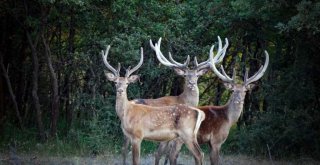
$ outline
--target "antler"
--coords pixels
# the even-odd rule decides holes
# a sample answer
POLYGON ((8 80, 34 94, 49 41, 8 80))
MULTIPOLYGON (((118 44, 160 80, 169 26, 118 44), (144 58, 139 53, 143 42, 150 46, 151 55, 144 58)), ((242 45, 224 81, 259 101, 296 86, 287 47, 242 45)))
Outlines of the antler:
POLYGON ((199 64, 198 64, 196 56, 194 58, 194 65, 197 70, 200 70, 204 68, 210 67, 209 62, 210 64, 210 59, 207 60, 199 64))
POLYGON ((108 69, 114 73, 115 74, 113 75, 120 76, 120 63, 118 63, 118 70, 114 69, 108 62, 107 59, 110 47, 110 45, 108 45, 106 49, 106 51, 104 51, 102 50, 101 52, 104 63, 108 69))
MULTIPOLYGON (((216 64, 222 62, 223 59, 226 53, 226 51, 228 47, 229 43, 227 38, 225 38, 225 44, 223 48, 222 47, 222 42, 220 37, 218 35, 218 50, 215 56, 212 61, 213 62, 216 64)), ((214 54, 213 52, 214 46, 213 44, 210 50, 209 54, 210 58, 212 56, 213 58, 214 54)))
POLYGON ((150 45, 152 48, 156 53, 156 55, 158 59, 162 64, 170 67, 183 68, 187 68, 190 60, 190 56, 188 55, 186 60, 184 64, 178 62, 173 59, 171 54, 169 51, 169 60, 167 60, 167 59, 162 53, 160 49, 161 41, 162 38, 160 36, 160 38, 156 44, 154 46, 151 39, 150 40, 150 45))
POLYGON ((216 54, 214 58, 213 48, 214 50, 214 45, 211 47, 209 55, 209 60, 210 60, 209 64, 211 68, 218 77, 222 80, 226 82, 230 82, 230 83, 234 82, 235 74, 235 69, 234 69, 232 78, 229 77, 226 73, 222 64, 221 67, 222 73, 219 72, 215 65, 221 62, 222 62, 223 59, 226 53, 227 48, 229 44, 227 38, 225 38, 226 45, 222 48, 222 43, 220 38, 218 35, 218 40, 219 44, 217 53, 216 54))
MULTIPOLYGON (((211 61, 209 56, 209 59, 208 60, 203 62, 199 64, 198 64, 196 56, 194 59, 194 64, 197 69, 200 70, 207 67, 211 67, 209 66, 210 60, 212 63, 217 64, 221 62, 222 62, 223 59, 226 53, 226 50, 229 44, 228 40, 229 39, 225 38, 225 44, 223 48, 222 47, 222 42, 220 37, 218 35, 218 41, 219 45, 218 47, 218 51, 215 57, 212 61, 211 61)), ((214 56, 213 53, 214 46, 213 44, 210 50, 209 55, 210 56, 214 56)))
POLYGON ((260 79, 264 74, 264 73, 266 70, 268 66, 269 62, 269 55, 267 51, 265 49, 266 61, 265 59, 265 64, 261 66, 259 70, 254 75, 248 79, 248 74, 249 70, 247 69, 246 69, 244 81, 245 85, 247 85, 251 83, 260 79))
MULTIPOLYGON (((215 63, 211 62, 209 63, 211 68, 214 72, 222 81, 232 83, 234 82, 234 79, 236 75, 235 69, 233 70, 233 74, 232 78, 229 77, 224 70, 223 66, 221 64, 221 67, 222 73, 219 72, 215 65, 215 63)), ((214 58, 210 58, 212 62, 213 59, 214 58)))
MULTIPOLYGON (((244 78, 244 85, 246 86, 251 83, 260 79, 264 74, 268 66, 269 62, 269 55, 267 51, 265 51, 266 58, 264 66, 263 64, 258 71, 252 77, 248 78, 248 74, 249 70, 247 68, 246 70, 244 78)), ((222 73, 220 73, 213 62, 210 62, 210 65, 215 74, 223 81, 233 83, 236 75, 235 68, 233 71, 233 75, 231 79, 226 73, 222 64, 221 67, 222 73)), ((210 60, 213 61, 213 58, 211 54, 210 56, 210 60)))
POLYGON ((141 46, 141 55, 139 63, 132 69, 130 69, 130 65, 126 71, 126 75, 124 76, 128 77, 134 72, 141 67, 141 66, 143 62, 143 49, 141 46))

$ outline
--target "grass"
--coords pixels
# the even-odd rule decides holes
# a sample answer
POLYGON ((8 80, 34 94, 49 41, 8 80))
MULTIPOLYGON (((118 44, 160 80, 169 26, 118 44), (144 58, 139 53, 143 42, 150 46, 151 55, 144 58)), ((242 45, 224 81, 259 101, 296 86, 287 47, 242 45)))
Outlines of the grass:
MULTIPOLYGON (((123 137, 121 132, 111 135, 104 132, 104 130, 99 127, 94 127, 88 131, 78 130, 70 130, 67 136, 58 136, 55 138, 42 143, 36 138, 36 129, 28 129, 28 131, 23 131, 9 125, 8 127, 3 127, 5 128, 3 136, 0 136, 0 164, 12 164, 11 160, 12 154, 17 156, 26 164, 38 164, 34 162, 42 164, 77 164, 82 165, 84 161, 88 164, 115 164, 120 162, 121 158, 121 149, 123 141, 123 137)), ((272 162, 267 155, 262 156, 252 155, 247 156, 241 155, 234 145, 239 139, 239 137, 235 136, 235 128, 231 129, 229 137, 223 146, 221 154, 225 165, 226 164, 291 164, 320 164, 320 163, 309 158, 290 158, 290 160, 272 162)), ((153 164, 153 153, 157 150, 158 143, 147 141, 143 141, 141 145, 141 154, 145 164, 153 164)), ((184 162, 184 164, 193 164, 193 159, 186 147, 183 145, 179 162, 184 162)), ((208 157, 209 149, 207 145, 201 145, 202 149, 206 156, 207 165, 209 160, 208 157)), ((129 152, 128 162, 131 158, 131 157, 129 152)))
MULTIPOLYGON (((123 135, 105 135, 99 130, 92 133, 88 133, 81 131, 76 131, 72 130, 69 132, 67 137, 60 137, 58 136, 54 139, 48 140, 42 143, 39 143, 36 137, 36 130, 28 131, 22 131, 9 126, 5 132, 9 132, 4 136, 0 137, 0 152, 4 153, 11 149, 9 147, 15 148, 19 153, 23 153, 40 155, 47 156, 45 155, 56 156, 79 156, 113 154, 121 154, 121 149, 123 141, 123 135)), ((141 155, 147 155, 157 150, 158 143, 147 141, 143 141, 141 145, 141 155)), ((236 139, 232 138, 228 138, 226 142, 222 147, 222 153, 232 154, 233 152, 229 150, 231 143, 236 139)), ((201 147, 205 153, 209 153, 208 145, 202 145, 201 147)), ((183 145, 181 152, 184 153, 189 153, 188 149, 183 145)), ((230 135, 232 136, 233 132, 231 130, 230 135)))
MULTIPOLYGON (((83 142, 79 144, 79 140, 75 139, 73 142, 69 139, 57 139, 48 141, 44 143, 37 143, 35 138, 11 139, 11 144, 6 144, 2 142, 2 146, 0 154, 0 164, 8 165, 14 163, 13 161, 19 160, 23 164, 27 165, 40 164, 53 164, 51 165, 66 164, 83 165, 87 164, 98 165, 105 165, 103 164, 113 165, 120 164, 122 159, 121 154, 122 138, 116 136, 111 138, 106 138, 104 143, 109 144, 104 146, 100 146, 98 153, 94 153, 94 149, 83 142), (13 154, 16 158, 13 160, 13 154), (23 141, 17 141, 19 140, 25 140, 23 141)), ((307 158, 303 158, 284 161, 271 161, 264 157, 253 157, 241 155, 224 155, 222 151, 222 163, 228 165, 236 164, 243 165, 253 165, 257 164, 266 165, 272 164, 277 165, 296 165, 300 164, 313 165, 320 164, 320 162, 307 158)), ((153 164, 153 154, 157 147, 157 143, 147 141, 143 141, 141 146, 142 158, 142 165, 146 165, 153 164)), ((185 165, 194 164, 192 156, 187 150, 185 146, 184 146, 178 160, 179 164, 183 163, 185 165)), ((207 146, 203 145, 202 148, 205 153, 205 158, 206 164, 209 164, 208 151, 209 151, 207 146)), ((131 153, 129 153, 127 161, 131 163, 131 153)))

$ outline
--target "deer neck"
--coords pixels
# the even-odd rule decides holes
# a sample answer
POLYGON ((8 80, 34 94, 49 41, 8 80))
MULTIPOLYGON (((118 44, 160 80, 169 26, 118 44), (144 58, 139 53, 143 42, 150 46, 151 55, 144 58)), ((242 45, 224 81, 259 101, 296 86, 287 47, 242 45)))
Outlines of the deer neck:
POLYGON ((236 122, 237 122, 242 112, 243 108, 244 100, 240 102, 237 102, 237 100, 238 94, 237 94, 234 92, 233 92, 230 98, 227 103, 228 109, 228 116, 229 120, 232 124, 236 122))
POLYGON ((187 84, 188 83, 185 83, 183 92, 178 96, 180 101, 188 105, 193 106, 198 106, 199 100, 199 91, 198 86, 196 86, 192 89, 189 88, 187 84))
POLYGON ((123 92, 120 96, 117 92, 116 101, 116 111, 118 116, 122 121, 126 113, 129 106, 129 102, 127 97, 127 93, 125 92, 123 92))

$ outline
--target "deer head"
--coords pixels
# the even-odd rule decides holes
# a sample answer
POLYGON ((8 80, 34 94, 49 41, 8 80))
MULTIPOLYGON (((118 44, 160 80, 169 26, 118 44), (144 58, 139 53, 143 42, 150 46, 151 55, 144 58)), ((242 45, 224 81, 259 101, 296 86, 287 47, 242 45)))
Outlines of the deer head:
POLYGON ((137 75, 130 75, 134 72, 140 68, 143 62, 143 48, 141 48, 141 55, 139 63, 133 68, 131 69, 130 65, 127 70, 126 68, 126 73, 124 77, 122 77, 120 76, 120 72, 121 66, 119 62, 118 64, 118 68, 117 70, 111 66, 107 60, 108 55, 110 47, 110 45, 108 45, 106 51, 101 50, 103 51, 101 52, 103 59, 104 63, 106 66, 112 73, 106 72, 108 73, 105 73, 108 80, 114 82, 115 82, 116 89, 117 93, 117 96, 122 96, 122 95, 127 93, 126 90, 129 84, 132 83, 136 82, 139 78, 139 76, 137 75))
POLYGON ((226 88, 233 91, 233 93, 230 99, 230 102, 239 107, 236 108, 242 110, 242 109, 245 97, 247 91, 253 89, 255 85, 253 83, 261 78, 266 70, 268 66, 269 62, 269 55, 266 50, 265 52, 266 58, 265 62, 255 74, 249 78, 248 77, 248 73, 249 71, 247 67, 246 70, 243 82, 236 82, 235 77, 236 79, 236 72, 234 68, 233 71, 233 75, 231 79, 226 73, 224 69, 223 65, 221 65, 221 69, 222 73, 218 71, 213 60, 213 53, 210 53, 210 61, 211 59, 210 66, 211 68, 214 72, 223 82, 226 88))
MULTIPOLYGON (((157 59, 164 65, 173 68, 177 75, 184 76, 186 85, 189 89, 193 90, 197 89, 197 84, 198 78, 204 74, 208 71, 210 66, 209 65, 210 60, 209 59, 206 61, 202 62, 199 64, 196 57, 194 59, 194 66, 191 70, 188 66, 190 61, 190 56, 188 55, 186 60, 184 63, 180 63, 174 60, 170 52, 169 53, 169 60, 164 56, 160 49, 161 43, 161 37, 155 45, 154 45, 150 39, 150 45, 152 48, 156 53, 157 59)), ((225 39, 226 43, 224 47, 222 49, 222 43, 220 37, 218 37, 219 43, 219 50, 221 55, 220 58, 215 58, 213 59, 215 63, 219 63, 222 60, 226 50, 228 46, 228 41, 229 40, 225 39)), ((214 46, 212 46, 211 49, 212 50, 214 46)))

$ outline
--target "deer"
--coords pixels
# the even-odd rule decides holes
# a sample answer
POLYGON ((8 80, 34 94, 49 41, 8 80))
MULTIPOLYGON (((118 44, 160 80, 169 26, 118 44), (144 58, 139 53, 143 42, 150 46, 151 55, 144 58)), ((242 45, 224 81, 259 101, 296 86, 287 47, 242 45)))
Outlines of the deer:
MULTIPOLYGON (((198 64, 196 56, 194 59, 194 68, 191 69, 187 67, 189 63, 189 55, 186 60, 183 64, 175 61, 172 57, 171 53, 169 51, 169 60, 165 57, 161 51, 160 47, 161 43, 161 37, 154 46, 150 39, 150 46, 156 53, 157 58, 160 62, 162 64, 169 67, 173 68, 177 75, 183 76, 185 80, 183 92, 178 96, 167 96, 157 99, 145 99, 144 102, 151 104, 160 100, 163 102, 166 102, 161 100, 170 100, 172 104, 183 103, 193 106, 198 106, 199 100, 199 91, 197 83, 198 78, 202 75, 209 71, 210 67, 209 63, 210 59, 202 63, 198 64), (172 100, 176 100, 173 103, 172 100)), ((225 38, 225 44, 226 45, 222 46, 222 42, 220 37, 218 36, 218 55, 210 61, 216 64, 221 63, 225 55, 226 50, 228 47, 229 43, 227 38, 225 38)), ((161 142, 155 154, 155 165, 158 165, 161 157, 167 151, 166 148, 167 148, 175 143, 175 140, 171 142, 161 142)), ((212 45, 209 53, 213 51, 215 45, 212 45)), ((173 164, 172 159, 170 159, 170 164, 173 164)), ((166 160, 167 163, 167 157, 166 160)))
MULTIPOLYGON (((199 97, 198 78, 207 73, 210 69, 209 63, 209 59, 203 62, 199 63, 198 62, 196 57, 194 57, 194 67, 192 68, 189 67, 190 61, 190 56, 187 57, 184 63, 182 63, 175 61, 169 51, 169 60, 164 56, 160 49, 161 43, 162 38, 160 38, 157 43, 153 44, 152 40, 150 38, 150 44, 151 48, 155 51, 158 61, 165 66, 169 67, 173 69, 177 75, 184 77, 184 82, 183 91, 180 95, 176 96, 166 96, 155 99, 135 99, 131 101, 137 104, 143 104, 153 106, 164 106, 169 105, 184 104, 196 107, 199 102, 199 97)), ((122 149, 123 165, 125 165, 126 161, 127 153, 129 145, 129 142, 128 138, 124 137, 124 143, 122 149)), ((219 51, 228 48, 228 41, 226 37, 226 44, 222 49, 222 41, 218 35, 219 47, 219 51)), ((159 162, 159 160, 162 154, 160 149, 158 149, 155 162, 159 162)), ((219 58, 215 58, 213 63, 218 63, 222 61, 224 54, 219 58)), ((170 144, 166 142, 161 142, 160 145, 162 149, 164 146, 170 144)))
POLYGON ((106 50, 101 52, 104 64, 112 73, 109 72, 105 73, 107 79, 115 83, 116 91, 116 97, 115 110, 121 122, 121 127, 124 134, 130 141, 132 145, 132 165, 140 165, 140 149, 142 140, 158 141, 158 142, 171 140, 177 138, 181 138, 195 158, 196 165, 202 165, 203 161, 203 154, 197 142, 196 136, 201 123, 205 119, 205 114, 198 109, 184 104, 180 104, 172 106, 161 106, 157 107, 141 104, 137 104, 127 99, 127 88, 130 83, 134 83, 139 79, 139 75, 130 75, 140 68, 143 62, 143 50, 141 47, 141 55, 139 63, 131 69, 130 65, 126 70, 126 74, 122 78, 120 75, 121 66, 119 62, 117 70, 110 65, 107 59, 110 47, 108 44, 106 50))
MULTIPOLYGON (((225 105, 219 106, 202 106, 196 107, 205 113, 206 117, 202 123, 199 130, 197 135, 197 139, 199 144, 208 144, 210 148, 210 161, 211 165, 218 165, 220 158, 219 154, 221 146, 224 143, 228 136, 231 126, 237 122, 242 112, 245 98, 247 91, 252 90, 256 85, 253 83, 257 81, 264 75, 269 63, 269 55, 267 51, 263 51, 266 57, 265 62, 255 74, 248 78, 248 73, 249 71, 247 67, 244 76, 243 82, 236 81, 236 72, 234 68, 233 72, 233 76, 230 78, 226 73, 224 69, 223 65, 221 65, 221 72, 217 69, 213 60, 213 53, 211 49, 210 54, 210 66, 213 71, 220 80, 222 80, 226 89, 233 91, 229 99, 225 105)), ((183 141, 179 140, 175 140, 173 144, 166 146, 162 150, 169 152, 170 163, 173 162, 175 163, 182 145, 183 141)), ((219 55, 219 52, 216 54, 219 55)))

